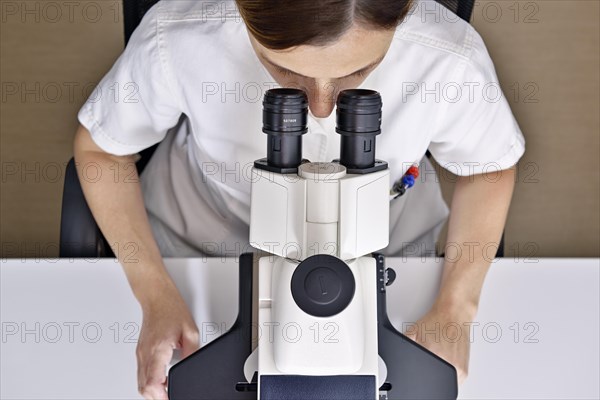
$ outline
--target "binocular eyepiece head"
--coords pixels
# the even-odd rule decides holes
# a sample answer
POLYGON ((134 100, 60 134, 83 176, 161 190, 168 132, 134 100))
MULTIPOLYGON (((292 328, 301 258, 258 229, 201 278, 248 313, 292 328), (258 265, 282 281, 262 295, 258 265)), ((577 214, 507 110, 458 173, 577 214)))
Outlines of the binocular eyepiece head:
MULTIPOLYGON (((297 172, 297 168, 302 162, 302 135, 307 132, 308 99, 306 93, 300 89, 286 88, 269 89, 265 94, 263 102, 263 132, 268 135, 267 158, 255 162, 256 167, 283 173, 297 172)), ((388 164, 375 161, 375 136, 381 132, 382 101, 379 93, 373 90, 359 89, 349 89, 339 93, 336 104, 336 132, 342 135, 339 162, 346 167, 350 173, 362 173, 371 172, 374 167, 377 171, 388 164)))

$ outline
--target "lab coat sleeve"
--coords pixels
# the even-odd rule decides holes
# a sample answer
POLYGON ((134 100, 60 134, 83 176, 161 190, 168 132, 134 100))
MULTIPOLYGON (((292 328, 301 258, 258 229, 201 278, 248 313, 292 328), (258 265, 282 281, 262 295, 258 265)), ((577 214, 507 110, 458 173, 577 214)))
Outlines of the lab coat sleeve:
POLYGON ((525 151, 525 141, 523 135, 511 110, 505 95, 500 87, 494 66, 490 56, 480 35, 471 27, 470 36, 471 49, 468 56, 459 58, 451 80, 441 87, 443 105, 437 118, 437 122, 429 149, 436 160, 441 166, 458 175, 464 176, 506 169, 516 164, 525 151))
POLYGON ((178 103, 176 94, 172 90, 171 77, 161 48, 159 24, 157 17, 160 3, 150 9, 132 35, 126 48, 109 71, 101 80, 78 113, 78 119, 90 132, 95 143, 106 152, 116 155, 125 155, 134 154, 159 142, 164 138, 168 130, 176 124, 181 114, 181 108, 178 103))

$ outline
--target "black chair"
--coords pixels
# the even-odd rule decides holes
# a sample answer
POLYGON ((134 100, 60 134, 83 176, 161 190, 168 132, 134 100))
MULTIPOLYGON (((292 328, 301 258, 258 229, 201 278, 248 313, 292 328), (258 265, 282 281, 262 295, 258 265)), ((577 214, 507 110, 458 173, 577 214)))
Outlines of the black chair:
POLYGON ((461 18, 466 21, 470 22, 475 1, 476 0, 435 0, 444 6, 461 18))
MULTIPOLYGON (((74 159, 72 157, 66 168, 63 194, 60 235, 59 256, 65 258, 81 258, 114 257, 114 253, 97 225, 88 206, 82 191, 75 167, 74 159)), ((125 45, 127 44, 131 35, 149 9, 160 0, 123 0, 124 27, 125 45)), ((441 4, 466 21, 470 21, 475 0, 436 0, 441 4)), ((141 157, 135 165, 139 175, 149 161, 158 144, 139 152, 141 157)), ((498 250, 499 255, 503 255, 503 239, 498 250)))

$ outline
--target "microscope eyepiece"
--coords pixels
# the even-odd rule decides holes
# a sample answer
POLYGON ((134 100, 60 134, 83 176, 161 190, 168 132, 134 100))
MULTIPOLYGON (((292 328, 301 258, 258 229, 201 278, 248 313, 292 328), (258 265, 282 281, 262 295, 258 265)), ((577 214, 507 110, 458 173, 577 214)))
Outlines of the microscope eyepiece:
POLYGON ((308 99, 306 93, 302 90, 290 88, 269 89, 264 96, 263 105, 263 132, 268 135, 267 160, 268 165, 277 168, 297 168, 302 162, 302 135, 307 132, 308 99))
POLYGON ((336 106, 336 132, 341 134, 340 164, 355 170, 368 169, 375 166, 375 136, 381 133, 382 100, 380 95, 377 91, 362 89, 343 90, 338 96, 336 106))
POLYGON ((265 95, 263 101, 263 132, 270 134, 279 135, 283 134, 300 135, 307 132, 307 123, 308 101, 306 93, 302 90, 290 88, 269 89, 265 95))

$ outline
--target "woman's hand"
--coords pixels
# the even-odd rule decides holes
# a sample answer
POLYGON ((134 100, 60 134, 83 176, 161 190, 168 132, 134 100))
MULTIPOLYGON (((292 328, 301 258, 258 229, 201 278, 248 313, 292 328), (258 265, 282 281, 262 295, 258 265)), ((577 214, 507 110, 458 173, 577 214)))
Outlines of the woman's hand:
POLYGON ((468 313, 442 306, 435 305, 427 314, 414 324, 410 325, 404 334, 411 339, 437 355, 454 366, 457 371, 457 377, 459 385, 463 383, 467 377, 468 372, 470 349, 470 328, 472 320, 471 315, 468 313))
POLYGON ((190 355, 199 348, 199 332, 188 308, 174 284, 167 282, 161 290, 156 290, 153 298, 142 303, 143 321, 136 351, 138 368, 138 391, 146 399, 168 399, 166 389, 166 367, 171 360, 174 349, 178 348, 182 349, 182 357, 184 358, 190 355))

